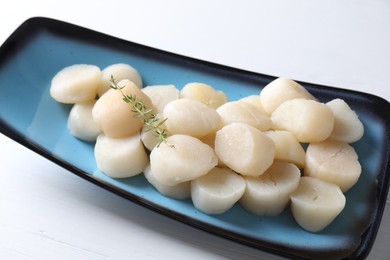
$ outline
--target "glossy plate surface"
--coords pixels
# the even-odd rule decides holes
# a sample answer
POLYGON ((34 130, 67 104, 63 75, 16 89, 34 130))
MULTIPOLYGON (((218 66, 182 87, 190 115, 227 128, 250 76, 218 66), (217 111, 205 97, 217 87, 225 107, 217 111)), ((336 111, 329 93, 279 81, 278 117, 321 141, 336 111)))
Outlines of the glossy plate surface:
POLYGON ((80 141, 70 135, 66 125, 70 106, 57 103, 49 95, 50 82, 55 73, 66 66, 78 63, 94 64, 102 68, 115 63, 127 63, 135 67, 143 77, 144 85, 175 84, 179 89, 186 83, 195 81, 207 83, 218 89, 225 91, 231 100, 258 93, 273 77, 244 71, 193 59, 136 44, 63 22, 45 18, 32 18, 22 24, 0 48, 0 131, 20 143, 80 176, 90 181, 142 205, 173 218, 204 230, 247 245, 292 258, 322 258, 327 259, 364 257, 368 254, 377 233, 385 204, 389 185, 390 121, 386 113, 390 110, 390 106, 387 101, 375 96, 358 92, 300 82, 304 86, 321 101, 325 102, 338 97, 344 99, 359 115, 365 127, 365 136, 358 142, 354 144, 364 171, 356 186, 346 193, 347 203, 345 209, 333 223, 320 233, 311 233, 300 228, 294 221, 289 208, 277 217, 258 217, 246 212, 238 205, 222 215, 215 216, 205 215, 194 208, 190 200, 182 201, 172 199, 162 196, 149 185, 142 174, 136 177, 119 180, 108 178, 97 169, 93 152, 94 144, 80 141))

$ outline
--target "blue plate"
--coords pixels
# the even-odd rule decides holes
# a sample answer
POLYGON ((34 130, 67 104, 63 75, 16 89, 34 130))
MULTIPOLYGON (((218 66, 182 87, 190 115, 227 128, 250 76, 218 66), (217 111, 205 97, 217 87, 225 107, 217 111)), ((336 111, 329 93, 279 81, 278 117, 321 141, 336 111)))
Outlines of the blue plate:
POLYGON ((70 135, 67 126, 67 117, 71 106, 56 103, 49 95, 50 81, 57 72, 66 66, 78 63, 94 64, 102 68, 115 63, 127 63, 135 67, 142 75, 145 85, 164 84, 173 84, 180 88, 186 83, 194 81, 207 83, 226 92, 230 100, 235 100, 251 94, 258 94, 265 85, 275 77, 249 72, 181 56, 119 39, 74 25, 46 18, 32 18, 22 24, 0 48, 0 131, 11 138, 83 178, 139 204, 175 219, 209 232, 250 246, 292 258, 322 258, 327 259, 346 258, 353 259, 365 257, 370 251, 379 227, 386 200, 389 184, 390 120, 386 113, 390 110, 390 105, 386 100, 369 94, 300 82, 304 86, 321 101, 325 102, 338 97, 344 99, 359 115, 365 127, 365 136, 358 142, 353 144, 358 154, 363 170, 361 177, 356 185, 346 193, 347 202, 346 207, 336 220, 320 233, 311 233, 304 230, 295 223, 289 208, 276 217, 258 217, 247 212, 237 205, 225 213, 217 216, 206 215, 195 209, 190 200, 181 201, 164 197, 153 189, 141 175, 131 178, 118 180, 107 177, 97 169, 93 152, 94 144, 80 141, 70 135))

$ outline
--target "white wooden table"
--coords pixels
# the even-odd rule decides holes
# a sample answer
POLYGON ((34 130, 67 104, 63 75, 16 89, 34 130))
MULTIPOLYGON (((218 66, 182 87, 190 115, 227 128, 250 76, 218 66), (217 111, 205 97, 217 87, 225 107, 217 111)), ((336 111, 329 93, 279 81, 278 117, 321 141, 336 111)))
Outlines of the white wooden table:
MULTIPOLYGON (((82 1, 77 0, 57 1, 38 1, 4 0, 0 9, 0 44, 25 20, 34 16, 44 16, 63 20, 132 41, 186 55, 244 69, 277 76, 283 75, 298 80, 358 90, 374 94, 390 100, 390 90, 388 79, 390 72, 390 2, 385 0, 379 1, 362 0, 334 1, 180 1, 82 1)), ((0 259, 198 259, 281 259, 275 256, 216 237, 150 211, 91 184, 21 146, 0 133, 0 259)), ((388 200, 379 233, 368 259, 390 259, 390 204, 388 200)))

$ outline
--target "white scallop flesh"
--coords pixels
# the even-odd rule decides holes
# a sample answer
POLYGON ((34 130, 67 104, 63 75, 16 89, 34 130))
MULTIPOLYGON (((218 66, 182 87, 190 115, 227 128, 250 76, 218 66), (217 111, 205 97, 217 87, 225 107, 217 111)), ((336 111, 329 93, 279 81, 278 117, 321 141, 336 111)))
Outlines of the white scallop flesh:
MULTIPOLYGON (((201 138, 200 139, 202 142, 208 145, 212 148, 214 149, 215 147, 216 132, 213 132, 209 134, 208 135, 201 138)), ((218 157, 218 167, 226 167, 226 166, 218 157)))
POLYGON ((246 188, 245 192, 240 200, 240 204, 247 210, 256 215, 263 216, 265 215, 272 216, 280 214, 288 205, 290 201, 290 195, 298 186, 301 174, 299 169, 294 164, 280 161, 275 161, 271 167, 267 169, 265 173, 259 177, 245 177, 246 184, 246 188))
POLYGON ((348 143, 353 143, 361 139, 364 133, 364 127, 358 116, 355 111, 353 111, 347 103, 343 100, 338 98, 328 102, 325 104, 332 109, 335 119, 334 126, 333 130, 329 138, 333 140, 340 141, 348 143))
POLYGON ((221 214, 233 207, 233 206, 242 196, 245 190, 245 182, 243 177, 234 172, 230 169, 226 168, 220 168, 216 167, 205 175, 191 181, 191 198, 195 207, 206 214, 221 214))
MULTIPOLYGON (((161 141, 156 131, 157 130, 150 126, 146 126, 144 125, 141 130, 141 139, 145 147, 150 151, 157 145, 161 143, 161 141)), ((156 116, 156 119, 158 119, 158 123, 162 122, 164 119, 163 115, 159 112, 156 116)), ((161 131, 166 130, 166 127, 164 123, 158 127, 158 130, 161 131)), ((170 137, 170 132, 166 132, 168 137, 169 135, 170 137)))
POLYGON ((185 85, 180 92, 180 97, 183 98, 188 98, 197 100, 205 104, 214 109, 218 108, 218 107, 227 102, 227 97, 225 93, 221 91, 215 89, 211 86, 207 84, 203 83, 196 82, 192 82, 185 85))
POLYGON ((337 216, 341 213, 345 206, 346 200, 345 196, 337 185, 312 177, 301 177, 298 188, 291 194, 291 208, 295 221, 303 228, 311 232, 319 232, 325 228, 334 221, 337 216))
POLYGON ((206 136, 210 133, 215 131, 220 128, 221 120, 219 115, 216 110, 197 100, 185 98, 181 98, 171 102, 166 105, 163 113, 165 118, 168 120, 165 123, 168 130, 171 134, 179 134, 190 135, 199 138, 206 136))
POLYGON ((296 82, 288 78, 281 77, 274 80, 268 84, 262 89, 260 93, 260 97, 261 103, 265 111, 270 115, 277 107, 283 103, 288 100, 295 99, 300 98, 298 99, 303 99, 316 100, 316 98, 309 93, 303 86, 296 82))
POLYGON ((233 123, 224 127, 217 132, 215 142, 215 151, 219 159, 230 168, 240 174, 248 176, 259 176, 265 172, 268 167, 270 167, 274 160, 275 150, 274 142, 267 135, 256 128, 244 123, 233 123))
POLYGON ((166 139, 166 143, 162 142, 158 148, 157 146, 151 151, 150 158, 151 169, 156 180, 161 183, 168 186, 173 186, 183 182, 195 179, 206 174, 217 165, 218 161, 214 151, 211 147, 194 137, 187 135, 172 135, 166 139))
POLYGON ((176 185, 172 186, 165 185, 161 183, 154 177, 150 164, 143 171, 145 177, 150 184, 159 192, 165 196, 176 199, 181 199, 179 200, 190 198, 191 194, 191 182, 189 181, 180 183, 176 185))
POLYGON ((285 130, 289 131, 301 142, 307 143, 314 142, 321 142, 329 137, 334 127, 334 116, 332 110, 327 105, 313 100, 301 99, 295 99, 286 101, 282 104, 272 113, 271 118, 274 130, 285 130))
POLYGON ((251 95, 244 97, 236 101, 244 103, 249 104, 256 107, 260 112, 266 115, 267 115, 267 113, 264 109, 261 103, 260 95, 251 95))
MULTIPOLYGON (((135 117, 137 113, 133 112, 133 107, 131 104, 124 102, 121 91, 113 89, 110 89, 98 99, 92 111, 93 119, 98 123, 105 135, 115 138, 126 137, 138 133, 141 129, 143 124, 142 122, 143 118, 139 118, 135 117)), ((122 80, 117 84, 124 89, 122 89, 124 95, 136 95, 137 102, 141 100, 147 109, 153 109, 153 106, 150 100, 134 83, 129 80, 122 80)))
POLYGON ((94 152, 98 168, 106 175, 113 178, 125 178, 134 176, 140 174, 145 169, 148 164, 149 160, 141 141, 139 134, 123 138, 111 138, 102 134, 98 136, 95 146, 94 152))
POLYGON ((93 119, 92 114, 92 110, 94 106, 96 101, 94 99, 93 101, 82 103, 77 103, 73 105, 68 117, 67 125, 69 130, 72 135, 79 139, 90 142, 95 141, 97 137, 102 131, 100 127, 93 119))
POLYGON ((244 102, 233 101, 224 104, 217 109, 218 114, 221 116, 223 126, 236 122, 246 123, 262 131, 270 129, 272 125, 272 122, 268 115, 265 114, 260 111, 254 106, 244 102))
POLYGON ((327 140, 322 142, 309 144, 306 151, 306 163, 304 173, 307 176, 315 177, 338 185, 343 192, 347 191, 355 185, 361 174, 362 168, 358 160, 358 156, 354 148, 350 145, 346 143, 331 140, 327 140))
POLYGON ((64 68, 58 72, 56 74, 52 79, 51 84, 50 91, 50 95, 57 101, 61 103, 72 104, 91 101, 95 99, 97 91, 101 76, 101 72, 100 68, 94 65, 84 64, 76 64, 64 68))
POLYGON ((275 159, 289 162, 293 163, 299 167, 297 168, 303 169, 305 164, 306 157, 305 150, 294 135, 288 131, 282 130, 271 130, 264 133, 272 139, 275 145, 275 159))
POLYGON ((156 109, 157 113, 163 113, 165 106, 169 103, 179 98, 179 90, 173 85, 155 85, 151 86, 148 86, 142 89, 142 92, 146 94, 150 99, 156 109))
POLYGON ((104 93, 110 89, 110 84, 111 76, 114 78, 115 82, 119 82, 126 79, 132 81, 138 88, 142 88, 143 85, 142 78, 138 71, 133 67, 128 64, 122 63, 118 63, 110 65, 102 70, 102 75, 97 91, 98 96, 102 96, 104 93))

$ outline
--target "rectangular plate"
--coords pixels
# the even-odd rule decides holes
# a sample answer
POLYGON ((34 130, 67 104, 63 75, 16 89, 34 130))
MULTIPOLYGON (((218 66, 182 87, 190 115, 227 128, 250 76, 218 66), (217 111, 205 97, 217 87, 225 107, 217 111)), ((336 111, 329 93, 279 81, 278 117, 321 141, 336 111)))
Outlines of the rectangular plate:
POLYGON ((194 208, 190 200, 179 201, 162 196, 149 185, 142 175, 126 179, 113 179, 106 176, 97 169, 93 152, 94 144, 80 141, 70 135, 67 126, 67 117, 71 106, 57 103, 49 95, 50 82, 53 76, 61 69, 70 65, 79 63, 96 65, 102 68, 115 63, 127 63, 133 66, 140 72, 145 85, 175 84, 179 89, 187 82, 205 82, 226 93, 230 100, 236 100, 245 96, 259 93, 264 86, 275 78, 181 56, 119 39, 84 28, 48 18, 32 18, 22 24, 0 48, 0 131, 11 138, 83 178, 139 204, 180 221, 228 239, 277 254, 293 258, 347 258, 354 259, 366 256, 369 252, 375 239, 385 205, 389 184, 390 120, 387 114, 390 109, 389 102, 376 96, 358 92, 300 82, 305 87, 323 103, 336 98, 342 98, 357 112, 365 127, 365 136, 358 142, 353 144, 359 156, 363 171, 358 183, 346 193, 347 203, 344 210, 330 226, 318 233, 311 233, 304 230, 295 223, 289 208, 276 217, 258 217, 247 212, 237 205, 224 214, 213 216, 204 214, 194 208))

